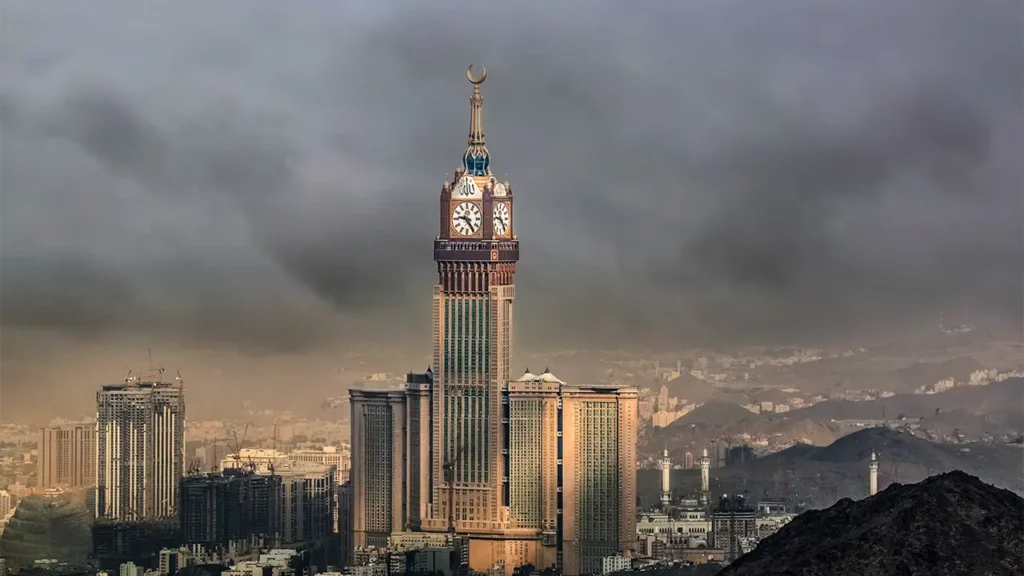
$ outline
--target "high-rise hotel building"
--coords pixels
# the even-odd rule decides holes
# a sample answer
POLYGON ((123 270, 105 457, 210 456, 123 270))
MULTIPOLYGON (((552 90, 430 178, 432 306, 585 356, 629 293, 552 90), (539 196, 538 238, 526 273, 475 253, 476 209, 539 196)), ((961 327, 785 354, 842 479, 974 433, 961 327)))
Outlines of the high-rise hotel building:
POLYGON ((512 185, 493 176, 483 128, 483 99, 479 88, 487 75, 473 76, 471 67, 466 74, 472 85, 469 143, 452 181, 443 183, 440 196, 440 229, 433 248, 439 277, 433 291, 433 365, 423 374, 409 374, 404 391, 350 390, 352 437, 352 528, 354 546, 384 545, 390 535, 407 530, 469 537, 469 563, 472 570, 489 571, 499 566, 507 573, 526 563, 539 567, 561 566, 564 574, 577 574, 597 556, 628 552, 635 537, 636 393, 634 388, 569 386, 547 371, 510 379, 510 359, 513 330, 514 276, 520 250, 514 228, 512 185))
POLYGON ((103 386, 97 394, 97 478, 96 517, 123 520, 172 518, 176 516, 179 482, 185 471, 184 448, 185 405, 183 388, 179 378, 175 383, 161 381, 159 377, 148 379, 129 377, 124 384, 103 386))
POLYGON ((562 488, 562 566, 564 574, 599 574, 602 570, 601 559, 631 549, 636 537, 636 473, 637 389, 591 386, 567 386, 562 388, 562 488))
POLYGON ((350 389, 352 465, 350 476, 353 505, 351 512, 353 546, 358 547, 386 547, 391 533, 404 531, 405 497, 405 397, 401 391, 371 391, 350 389))

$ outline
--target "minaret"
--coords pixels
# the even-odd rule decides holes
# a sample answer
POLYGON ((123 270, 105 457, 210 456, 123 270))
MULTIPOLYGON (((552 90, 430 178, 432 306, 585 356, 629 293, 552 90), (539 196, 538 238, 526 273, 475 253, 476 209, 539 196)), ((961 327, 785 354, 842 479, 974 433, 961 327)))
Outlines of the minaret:
POLYGON ((706 498, 710 491, 709 486, 710 460, 706 447, 703 451, 700 462, 701 470, 701 489, 702 495, 706 498))
POLYGON ((878 486, 878 466, 879 466, 876 453, 872 450, 870 464, 869 487, 869 495, 872 496, 877 494, 878 486))
POLYGON ((668 506, 671 501, 670 474, 671 468, 671 462, 669 458, 667 449, 665 449, 663 453, 663 457, 660 463, 662 473, 661 500, 663 506, 668 506))

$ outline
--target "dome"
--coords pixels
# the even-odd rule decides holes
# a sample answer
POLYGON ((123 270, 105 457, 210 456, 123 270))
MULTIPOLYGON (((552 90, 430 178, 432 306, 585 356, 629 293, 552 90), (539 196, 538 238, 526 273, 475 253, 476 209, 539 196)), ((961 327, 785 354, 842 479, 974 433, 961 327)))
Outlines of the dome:
POLYGON ((535 381, 539 378, 528 370, 527 368, 526 372, 516 381, 523 382, 531 382, 535 381))
POLYGON ((55 498, 33 495, 22 499, 0 538, 0 555, 6 557, 9 566, 15 569, 31 565, 37 559, 52 559, 68 563, 84 563, 92 550, 91 532, 92 516, 83 504, 66 498, 55 498))
POLYGON ((525 373, 516 381, 521 382, 539 382, 566 384, 555 376, 546 369, 542 374, 538 375, 531 373, 529 369, 527 368, 525 373))
POLYGON ((463 163, 463 167, 468 174, 475 176, 485 176, 489 174, 489 156, 485 147, 472 147, 464 153, 463 163))
POLYGON ((565 383, 549 372, 545 372, 538 378, 544 382, 555 383, 563 384, 565 383))

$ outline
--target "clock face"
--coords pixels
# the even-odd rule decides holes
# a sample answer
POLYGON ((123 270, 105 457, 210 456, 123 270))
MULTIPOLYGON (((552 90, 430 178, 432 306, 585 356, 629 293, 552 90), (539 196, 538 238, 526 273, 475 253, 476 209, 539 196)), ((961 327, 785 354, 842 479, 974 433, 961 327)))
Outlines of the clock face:
POLYGON ((504 202, 495 202, 493 210, 493 225, 494 233, 499 236, 504 236, 509 232, 510 224, 510 214, 509 205, 504 202))
POLYGON ((481 196, 480 191, 473 178, 464 175, 456 184, 453 191, 453 198, 480 198, 481 196))
POLYGON ((468 236, 474 234, 479 230, 482 222, 482 215, 480 207, 476 204, 471 202, 462 202, 456 206, 452 213, 452 227, 459 235, 468 236))

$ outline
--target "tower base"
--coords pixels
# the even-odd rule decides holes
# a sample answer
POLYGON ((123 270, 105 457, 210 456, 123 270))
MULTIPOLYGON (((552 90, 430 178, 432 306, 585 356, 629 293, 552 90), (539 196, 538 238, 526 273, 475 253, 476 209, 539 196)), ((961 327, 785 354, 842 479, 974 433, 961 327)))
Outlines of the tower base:
POLYGON ((543 545, 541 538, 512 538, 469 535, 469 566, 472 571, 511 576, 516 567, 530 564, 539 569, 557 566, 557 547, 543 545))

